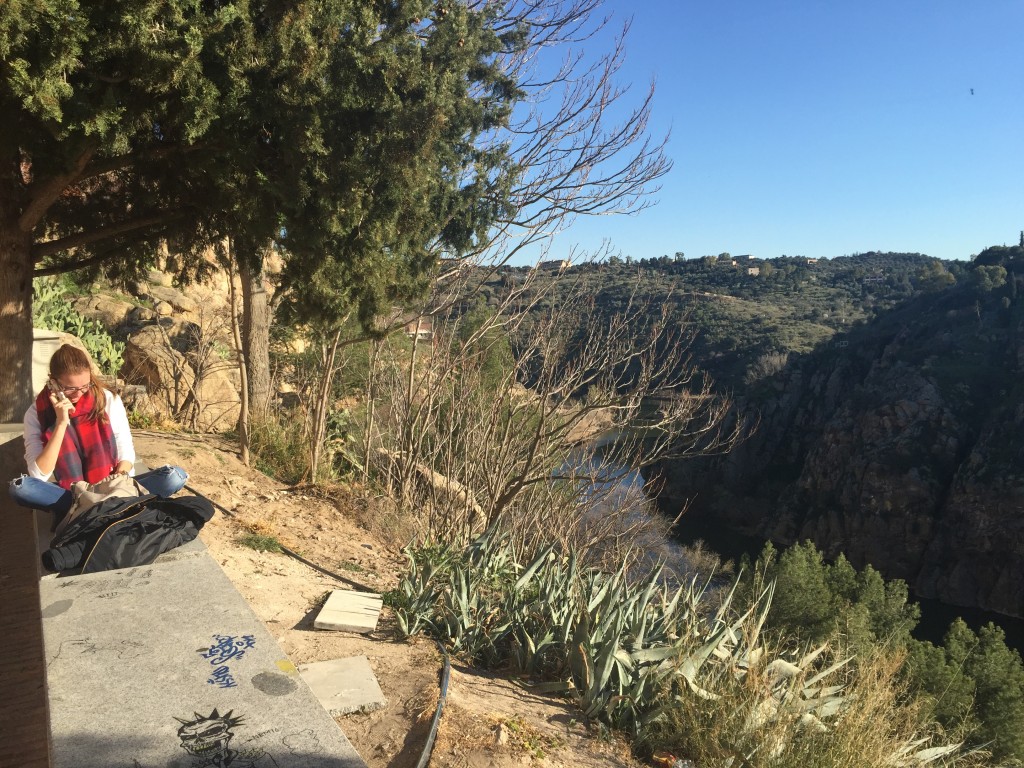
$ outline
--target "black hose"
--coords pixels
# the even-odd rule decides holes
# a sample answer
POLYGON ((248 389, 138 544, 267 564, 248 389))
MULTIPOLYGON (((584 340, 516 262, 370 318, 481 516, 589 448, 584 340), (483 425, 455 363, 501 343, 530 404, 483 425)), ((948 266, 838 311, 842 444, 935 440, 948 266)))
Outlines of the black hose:
MULTIPOLYGON (((440 641, 434 640, 443 657, 444 661, 441 678, 439 698, 429 732, 422 752, 416 768, 425 768, 430 759, 439 726, 450 681, 451 665, 450 657, 446 649, 440 641)), ((336 574, 308 560, 285 546, 281 545, 281 550, 288 555, 319 572, 332 578, 367 592, 375 592, 372 588, 336 574)), ((238 517, 233 512, 186 484, 184 489, 207 500, 230 518, 238 517)))
POLYGON ((444 657, 444 665, 441 678, 439 699, 423 751, 415 768, 425 768, 430 759, 446 698, 450 677, 451 665, 449 655, 441 642, 436 640, 434 641, 444 657))

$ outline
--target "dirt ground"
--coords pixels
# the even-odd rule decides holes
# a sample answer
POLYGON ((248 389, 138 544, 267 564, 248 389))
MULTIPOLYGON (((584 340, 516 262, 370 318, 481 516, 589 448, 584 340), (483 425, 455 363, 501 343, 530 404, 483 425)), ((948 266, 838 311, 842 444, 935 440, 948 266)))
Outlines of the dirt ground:
MULTIPOLYGON (((189 486, 237 515, 233 519, 219 512, 200 534, 207 547, 295 665, 365 654, 388 702, 386 707, 376 712, 347 715, 336 720, 370 768, 412 768, 420 758, 438 698, 442 658, 431 639, 397 640, 392 617, 386 607, 375 632, 367 635, 313 629, 313 620, 328 591, 339 588, 365 588, 382 593, 396 586, 405 561, 398 549, 370 533, 375 528, 364 507, 347 499, 319 499, 303 488, 291 489, 239 463, 233 445, 219 438, 135 431, 137 454, 153 467, 168 463, 183 466, 190 474, 189 486), (272 536, 313 562, 353 583, 341 583, 284 554, 257 551, 237 543, 240 537, 252 531, 272 536)), ((467 768, 571 765, 585 768, 638 767, 621 739, 595 733, 581 725, 579 712, 567 700, 534 694, 518 683, 455 663, 430 766, 467 768)))

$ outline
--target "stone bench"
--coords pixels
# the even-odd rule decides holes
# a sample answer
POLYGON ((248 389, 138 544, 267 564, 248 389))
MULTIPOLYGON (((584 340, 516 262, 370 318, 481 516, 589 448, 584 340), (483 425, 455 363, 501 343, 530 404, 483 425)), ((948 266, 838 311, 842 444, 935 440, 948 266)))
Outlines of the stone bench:
POLYGON ((365 768, 364 762, 216 562, 203 548, 177 549, 168 560, 143 567, 71 577, 45 576, 40 583, 50 708, 54 768, 191 768, 226 765, 248 768, 365 768))
MULTIPOLYGON (((212 766, 239 768, 365 768, 364 762, 199 539, 169 552, 149 566, 78 576, 41 575, 40 551, 48 546, 52 521, 48 512, 34 515, 17 506, 4 493, 0 495, 0 636, 5 637, 5 653, 0 663, 4 694, 0 701, 4 738, 0 740, 0 764, 31 768, 197 768, 212 766)), ((0 430, 0 464, 5 482, 16 476, 22 464, 21 424, 0 430)))

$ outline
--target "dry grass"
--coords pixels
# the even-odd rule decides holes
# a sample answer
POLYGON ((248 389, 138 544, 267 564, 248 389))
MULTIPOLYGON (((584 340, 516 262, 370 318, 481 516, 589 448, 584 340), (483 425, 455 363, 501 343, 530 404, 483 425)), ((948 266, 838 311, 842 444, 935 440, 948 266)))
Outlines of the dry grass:
MULTIPOLYGON (((712 692, 720 697, 713 702, 682 691, 662 722, 652 731, 646 746, 651 749, 665 749, 704 768, 732 765, 747 768, 892 768, 913 763, 894 762, 894 757, 916 739, 930 738, 912 751, 952 741, 923 721, 920 709, 907 695, 898 673, 903 660, 899 655, 879 654, 850 666, 835 684, 844 683, 845 705, 839 714, 815 722, 795 711, 779 710, 774 717, 766 716, 775 710, 768 695, 772 685, 764 669, 754 669, 741 680, 729 673, 721 676, 712 692)), ((978 766, 988 765, 985 755, 977 753, 958 757, 935 765, 978 766)), ((814 672, 809 670, 792 683, 799 689, 814 672)))

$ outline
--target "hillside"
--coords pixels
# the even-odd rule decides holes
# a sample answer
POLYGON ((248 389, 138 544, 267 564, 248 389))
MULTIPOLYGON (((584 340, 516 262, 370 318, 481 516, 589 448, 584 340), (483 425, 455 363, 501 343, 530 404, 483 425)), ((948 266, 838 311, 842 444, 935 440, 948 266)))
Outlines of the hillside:
MULTIPOLYGON (((769 369, 788 354, 809 352, 837 333, 844 332, 917 295, 963 268, 958 262, 943 262, 920 254, 870 253, 820 260, 786 256, 772 259, 734 258, 727 255, 690 260, 646 259, 634 262, 581 263, 563 274, 541 273, 523 300, 546 292, 552 280, 554 289, 539 301, 534 311, 541 312, 557 302, 573 286, 591 298, 598 317, 623 309, 630 301, 648 303, 654 312, 666 308, 678 322, 694 333, 691 351, 696 361, 713 376, 720 389, 741 392, 749 380, 759 378, 766 363, 769 369)), ((483 286, 483 297, 492 305, 527 278, 529 268, 506 268, 483 286)))
MULTIPOLYGON (((356 654, 366 654, 390 702, 386 711, 344 718, 340 724, 372 765, 411 766, 424 740, 424 713, 431 710, 440 662, 432 645, 422 641, 398 642, 393 618, 386 613, 380 630, 368 638, 312 632, 310 625, 317 606, 328 590, 339 585, 285 557, 239 546, 239 538, 253 533, 282 540, 311 559, 373 589, 384 592, 397 584, 403 561, 392 542, 409 540, 380 490, 350 477, 342 484, 329 483, 317 490, 305 485, 286 487, 239 465, 233 455, 234 445, 219 439, 140 433, 139 448, 150 463, 168 461, 188 467, 195 487, 236 512, 237 518, 219 517, 202 533, 208 547, 292 659, 299 663, 356 654)), ((558 699, 533 696, 520 685, 466 668, 457 668, 434 765, 508 765, 542 761, 548 764, 631 765, 623 747, 609 747, 579 726, 579 713, 558 699)), ((773 377, 750 378, 750 398, 760 392, 770 399, 787 371, 815 356, 792 353, 788 368, 773 377)), ((719 750, 716 736, 703 746, 685 742, 681 735, 693 730, 680 727, 665 735, 677 748, 719 750)), ((1008 309, 1014 302, 994 279, 960 287, 981 295, 1000 291, 1008 309)), ((703 290, 701 297, 724 304, 746 305, 754 300, 703 290)), ((835 341, 846 341, 874 325, 866 322, 835 341)), ((553 509, 545 503, 542 514, 549 520, 553 509)), ((825 350, 838 351, 845 348, 835 344, 825 350)), ((933 298, 954 294, 934 291, 933 298)), ((495 667, 506 670, 507 659, 495 667)), ((861 756, 855 748, 844 754, 861 756)))
POLYGON ((957 605, 979 607, 1015 616, 1024 616, 1024 532, 1020 522, 1024 513, 1024 384, 1024 305, 1017 291, 1024 272, 1024 248, 986 250, 962 272, 956 284, 927 290, 837 337, 809 354, 791 357, 786 367, 748 390, 737 406, 751 424, 758 423, 755 435, 722 459, 659 467, 668 484, 662 502, 669 511, 693 497, 690 515, 725 523, 740 531, 787 543, 810 538, 830 556, 843 552, 856 564, 872 563, 889 578, 903 578, 921 595, 957 605))

